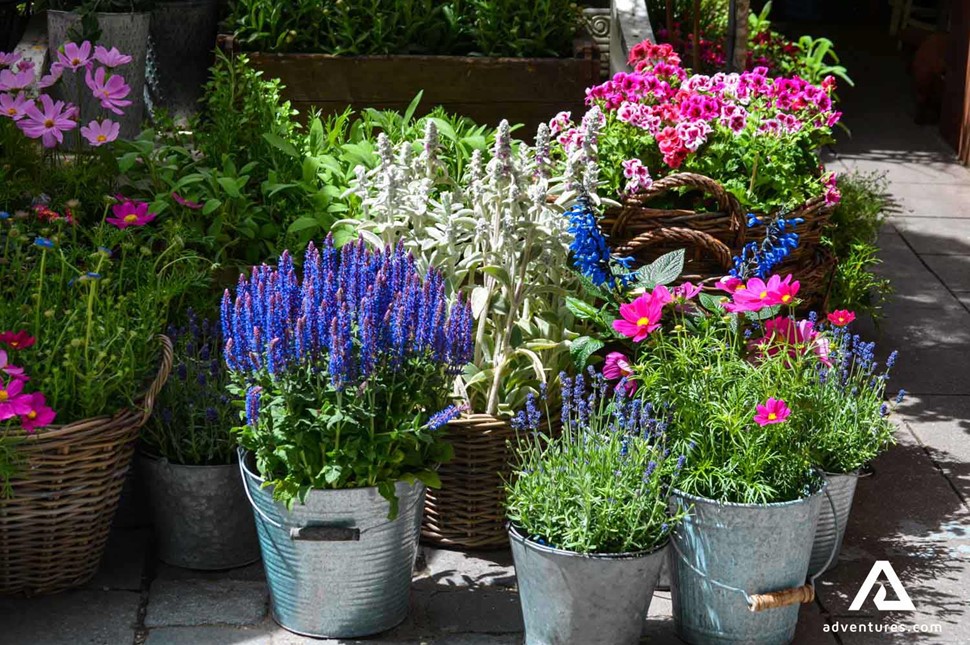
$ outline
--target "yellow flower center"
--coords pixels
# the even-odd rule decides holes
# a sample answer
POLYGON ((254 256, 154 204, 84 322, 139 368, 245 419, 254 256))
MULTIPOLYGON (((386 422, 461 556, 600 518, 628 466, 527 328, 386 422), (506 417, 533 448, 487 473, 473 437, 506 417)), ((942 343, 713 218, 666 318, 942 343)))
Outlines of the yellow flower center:
POLYGON ((638 327, 648 326, 652 323, 648 317, 642 317, 638 319, 637 324, 638 327))
POLYGON ((32 420, 36 419, 37 415, 37 411, 32 410, 31 411, 26 414, 28 415, 26 415, 28 419, 32 420))
POLYGON ((766 298, 768 294, 767 291, 762 291, 761 293, 760 291, 759 297, 760 299, 764 299, 766 298))
POLYGON ((8 108, 7 113, 12 116, 16 116, 17 114, 17 110, 15 107, 12 107, 8 108))
POLYGON ((790 294, 786 294, 781 297, 782 302, 786 303, 790 301, 791 300, 791 296, 790 294))
POLYGON ((44 122, 44 126, 47 128, 51 128, 54 127, 54 121, 51 119, 46 119, 44 122))
POLYGON ((777 414, 772 412, 768 414, 768 419, 771 420, 776 420, 777 418, 777 414))
POLYGON ((108 139, 107 138, 104 134, 99 134, 98 136, 97 134, 96 140, 99 142, 104 142, 108 139))
POLYGON ((73 58, 71 61, 72 65, 77 66, 81 64, 81 62, 79 58, 73 58))
POLYGON ((0 402, 4 402, 8 400, 9 396, 6 390, 0 389, 0 402))
POLYGON ((127 223, 133 223, 137 222, 138 218, 137 215, 133 214, 129 214, 124 217, 124 221, 127 223))

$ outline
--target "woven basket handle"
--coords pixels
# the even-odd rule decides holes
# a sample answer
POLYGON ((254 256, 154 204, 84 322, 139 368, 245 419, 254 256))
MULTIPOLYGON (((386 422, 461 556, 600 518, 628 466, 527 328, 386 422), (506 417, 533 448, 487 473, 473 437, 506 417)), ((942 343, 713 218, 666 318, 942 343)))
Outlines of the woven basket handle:
POLYGON ((141 424, 144 424, 151 416, 156 398, 165 384, 170 374, 173 365, 174 357, 174 352, 172 342, 166 335, 160 334, 156 337, 162 345, 162 358, 159 370, 151 384, 144 394, 142 401, 142 415, 141 424))
MULTIPOLYGON (((719 182, 701 174, 684 172, 669 175, 653 182, 651 186, 642 192, 625 198, 627 203, 634 203, 641 206, 653 198, 676 188, 691 188, 700 190, 714 197, 720 209, 728 214, 731 220, 730 229, 738 235, 738 245, 743 245, 746 229, 746 220, 743 216, 740 204, 736 198, 725 190, 719 182)), ((618 231, 624 225, 630 214, 625 208, 615 226, 618 231)))
POLYGON ((797 604, 813 602, 815 597, 814 588, 810 583, 802 586, 764 594, 756 594, 751 596, 749 608, 751 612, 757 612, 797 604))
POLYGON ((659 228, 654 230, 643 232, 616 249, 621 254, 634 253, 644 248, 666 242, 681 243, 691 247, 702 249, 711 255, 726 272, 733 266, 732 251, 728 246, 708 233, 698 230, 683 228, 659 228))

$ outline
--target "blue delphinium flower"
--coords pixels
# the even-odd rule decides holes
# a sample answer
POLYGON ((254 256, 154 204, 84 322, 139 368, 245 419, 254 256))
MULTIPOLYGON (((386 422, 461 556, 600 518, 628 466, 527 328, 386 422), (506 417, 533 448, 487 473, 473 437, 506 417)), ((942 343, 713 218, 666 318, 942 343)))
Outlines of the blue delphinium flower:
POLYGON ((747 224, 750 229, 766 226, 763 240, 750 242, 743 247, 741 253, 733 258, 733 268, 729 271, 732 276, 744 279, 752 277, 767 278, 775 267, 781 263, 799 245, 799 235, 793 230, 805 221, 802 217, 787 218, 785 212, 780 212, 766 225, 762 219, 752 214, 747 215, 747 224))
POLYGON ((573 266, 596 286, 616 287, 618 283, 625 283, 628 279, 614 275, 614 266, 628 270, 634 259, 630 257, 617 258, 612 256, 608 243, 599 226, 598 219, 587 196, 580 196, 575 203, 565 214, 569 221, 568 230, 573 237, 570 247, 573 266))
POLYGON ((425 427, 431 430, 437 430, 444 426, 451 421, 459 417, 465 408, 459 405, 449 405, 449 406, 432 415, 425 427))
POLYGON ((262 389, 259 385, 248 388, 245 399, 245 418, 247 425, 254 426, 258 423, 260 404, 260 397, 262 389))

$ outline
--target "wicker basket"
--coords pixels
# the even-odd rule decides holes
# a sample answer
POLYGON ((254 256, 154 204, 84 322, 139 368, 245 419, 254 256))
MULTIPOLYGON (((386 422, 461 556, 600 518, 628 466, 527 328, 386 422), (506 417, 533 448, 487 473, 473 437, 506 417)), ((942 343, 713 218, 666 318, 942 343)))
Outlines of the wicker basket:
POLYGON ((421 537, 427 541, 444 546, 480 549, 508 546, 504 485, 510 471, 510 456, 509 443, 515 435, 508 421, 484 414, 464 415, 447 425, 447 438, 454 448, 454 458, 438 470, 442 488, 427 491, 421 537))
POLYGON ((100 562, 130 464, 139 430, 151 414, 155 399, 167 379, 173 360, 172 343, 162 335, 162 359, 159 371, 137 408, 123 410, 111 417, 102 416, 60 426, 52 426, 22 437, 15 450, 25 458, 26 476, 11 481, 12 497, 0 497, 0 594, 41 594, 57 592, 80 585, 92 578, 100 562))
MULTIPOLYGON (((606 211, 602 225, 617 252, 622 255, 632 255, 639 265, 648 262, 667 252, 682 248, 687 249, 684 273, 680 279, 711 286, 732 267, 732 260, 753 237, 749 238, 746 213, 736 198, 713 179, 695 173, 677 173, 655 181, 648 190, 624 199, 622 206, 606 211), (648 203, 675 188, 701 192, 709 197, 712 211, 649 207, 648 203)), ((799 245, 775 271, 781 273, 792 273, 801 283, 800 297, 809 302, 823 302, 828 291, 835 259, 820 246, 820 239, 832 211, 821 195, 804 203, 789 214, 791 218, 800 217, 806 220, 794 230, 800 236, 799 245)))

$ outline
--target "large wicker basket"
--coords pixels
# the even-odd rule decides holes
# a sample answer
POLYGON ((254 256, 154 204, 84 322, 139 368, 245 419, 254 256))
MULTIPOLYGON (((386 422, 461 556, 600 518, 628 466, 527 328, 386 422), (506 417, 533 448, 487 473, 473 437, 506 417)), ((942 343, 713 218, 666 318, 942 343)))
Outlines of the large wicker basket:
POLYGON ((65 425, 48 427, 33 434, 22 436, 15 449, 24 459, 24 475, 11 481, 12 497, 0 496, 0 594, 41 594, 57 592, 83 584, 93 576, 100 562, 130 464, 139 430, 151 414, 155 399, 167 379, 173 360, 172 343, 161 335, 162 351, 161 367, 137 408, 123 410, 112 416, 97 417, 65 425))
MULTIPOLYGON (((680 279, 711 286, 732 267, 732 258, 740 253, 746 243, 761 238, 748 232, 746 213, 737 200, 716 181, 708 177, 692 173, 678 173, 659 179, 646 191, 624 199, 622 205, 606 211, 602 225, 617 253, 621 255, 632 255, 639 265, 648 262, 667 252, 682 248, 686 249, 685 271, 680 279), (676 189, 701 192, 708 199, 696 201, 709 203, 710 208, 694 210, 648 206, 660 196, 676 189)), ((819 243, 832 211, 821 195, 797 207, 787 216, 804 218, 804 222, 794 230, 799 236, 799 245, 775 271, 782 274, 791 273, 801 282, 800 298, 812 303, 823 303, 828 292, 835 260, 819 243)))
POLYGON ((422 531, 423 540, 446 546, 473 549, 495 548, 508 545, 504 485, 510 471, 510 458, 509 443, 515 436, 509 422, 483 413, 463 416, 447 425, 447 438, 454 448, 454 459, 440 467, 441 488, 427 490, 422 531))

